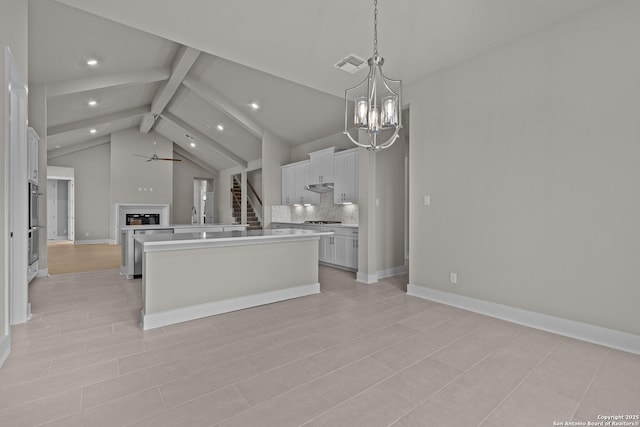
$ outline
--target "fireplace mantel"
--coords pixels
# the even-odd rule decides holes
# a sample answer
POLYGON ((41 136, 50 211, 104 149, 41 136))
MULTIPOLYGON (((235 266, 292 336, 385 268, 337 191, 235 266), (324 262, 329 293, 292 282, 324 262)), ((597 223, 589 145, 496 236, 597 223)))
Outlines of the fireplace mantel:
POLYGON ((120 227, 126 225, 126 214, 160 214, 160 225, 169 225, 170 208, 168 204, 157 204, 135 203, 116 203, 116 207, 115 216, 116 220, 115 229, 116 242, 119 243, 120 235, 120 227))

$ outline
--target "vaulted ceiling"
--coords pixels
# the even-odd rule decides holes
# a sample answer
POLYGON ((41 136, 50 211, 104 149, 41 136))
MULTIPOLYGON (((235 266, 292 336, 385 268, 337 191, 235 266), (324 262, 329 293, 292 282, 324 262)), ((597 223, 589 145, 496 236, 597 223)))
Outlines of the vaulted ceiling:
MULTIPOLYGON (((352 75, 332 66, 351 52, 366 59, 372 51, 373 3, 369 0, 327 0, 320 2, 293 0, 184 0, 29 0, 29 84, 46 84, 47 102, 47 138, 50 157, 108 141, 112 132, 136 126, 142 132, 153 130, 175 142, 178 151, 217 171, 261 158, 261 134, 267 130, 293 147, 340 131, 343 126, 344 90, 365 78, 366 70, 352 75), (85 64, 90 57, 98 60, 96 67, 85 64), (256 110, 249 105, 255 101, 261 106, 256 110)), ((379 0, 379 51, 386 58, 385 73, 407 83, 599 4, 604 0, 379 0)))

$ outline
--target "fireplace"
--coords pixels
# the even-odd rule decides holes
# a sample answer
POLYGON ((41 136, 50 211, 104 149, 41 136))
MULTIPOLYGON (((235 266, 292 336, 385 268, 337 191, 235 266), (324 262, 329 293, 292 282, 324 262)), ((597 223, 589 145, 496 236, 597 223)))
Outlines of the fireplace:
POLYGON ((158 225, 169 226, 169 204, 152 204, 130 203, 116 203, 116 223, 115 230, 116 242, 119 243, 120 233, 120 227, 128 225, 158 225))
POLYGON ((126 225, 156 225, 160 224, 160 214, 136 214, 128 213, 124 216, 126 216, 126 225))

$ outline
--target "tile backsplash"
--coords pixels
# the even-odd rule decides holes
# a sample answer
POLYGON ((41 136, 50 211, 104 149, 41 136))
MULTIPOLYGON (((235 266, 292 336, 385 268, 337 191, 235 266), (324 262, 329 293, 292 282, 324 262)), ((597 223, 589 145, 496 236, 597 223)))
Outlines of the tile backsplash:
POLYGON ((340 221, 345 224, 358 224, 358 217, 359 213, 357 204, 347 205, 334 204, 334 196, 332 191, 320 194, 320 204, 313 206, 290 206, 284 205, 276 206, 272 206, 272 222, 299 222, 317 220, 336 221, 340 221))

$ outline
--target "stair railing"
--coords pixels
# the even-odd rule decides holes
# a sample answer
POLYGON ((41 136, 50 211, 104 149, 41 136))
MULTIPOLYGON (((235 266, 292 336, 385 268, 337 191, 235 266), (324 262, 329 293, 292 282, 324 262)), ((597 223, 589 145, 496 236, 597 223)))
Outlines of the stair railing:
MULTIPOLYGON (((249 191, 247 197, 248 202, 251 206, 258 220, 261 224, 263 223, 262 214, 262 209, 263 207, 261 199, 250 182, 247 181, 247 187, 249 191)), ((235 175, 233 177, 234 182, 241 188, 242 188, 240 179, 235 175)), ((234 192, 232 188, 231 190, 234 195, 234 200, 238 201, 237 196, 234 192)), ((238 205, 242 207, 241 202, 237 201, 238 205)))

